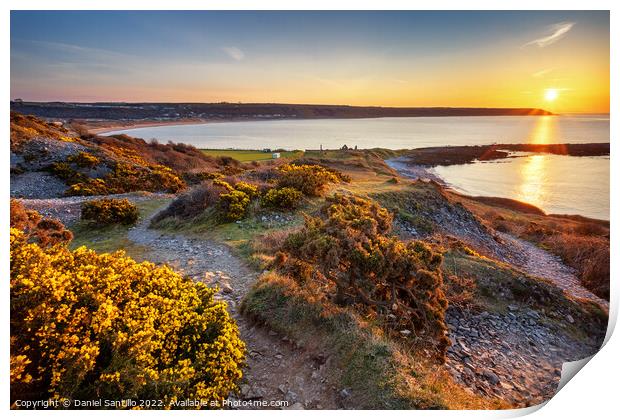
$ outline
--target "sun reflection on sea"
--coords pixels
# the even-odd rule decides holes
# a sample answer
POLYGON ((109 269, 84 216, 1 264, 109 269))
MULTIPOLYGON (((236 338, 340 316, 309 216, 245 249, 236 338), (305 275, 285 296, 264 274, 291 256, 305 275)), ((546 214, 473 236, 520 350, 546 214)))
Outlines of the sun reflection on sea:
POLYGON ((546 182, 547 156, 543 155, 533 155, 525 158, 526 162, 522 167, 520 173, 520 181, 518 191, 518 200, 540 207, 543 205, 545 197, 548 193, 546 189, 546 182))
POLYGON ((539 116, 535 126, 529 138, 530 143, 537 144, 547 144, 555 142, 557 138, 557 121, 555 116, 539 116))
MULTIPOLYGON (((525 158, 526 160, 520 171, 520 181, 518 189, 518 200, 526 202, 540 207, 544 202, 544 198, 548 193, 545 180, 547 176, 547 164, 546 166, 547 156, 543 155, 533 155, 525 158)), ((530 136, 530 143, 535 144, 550 144, 556 142, 557 131, 556 124, 557 122, 555 116, 541 116, 538 120, 530 136)))

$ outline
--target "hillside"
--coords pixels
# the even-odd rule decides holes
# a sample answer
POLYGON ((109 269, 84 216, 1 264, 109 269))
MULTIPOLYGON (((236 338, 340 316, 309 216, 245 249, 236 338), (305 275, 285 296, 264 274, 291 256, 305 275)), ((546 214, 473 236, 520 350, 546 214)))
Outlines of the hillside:
MULTIPOLYGON (((405 153, 382 149, 299 152, 287 158, 242 162, 226 156, 210 156, 188 145, 150 143, 126 136, 96 136, 68 123, 59 124, 11 113, 11 143, 12 249, 21 273, 55 269, 70 293, 89 293, 88 280, 98 288, 75 313, 98 322, 71 325, 78 333, 100 338, 102 345, 58 344, 59 355, 67 347, 77 354, 102 353, 77 368, 70 359, 54 359, 54 370, 68 369, 87 392, 103 393, 120 400, 136 393, 148 399, 164 393, 167 406, 211 388, 215 399, 246 408, 281 408, 257 402, 284 401, 291 409, 479 409, 524 407, 542 403, 554 395, 563 362, 591 356, 600 347, 607 327, 608 309, 609 224, 584 218, 547 215, 529 204, 459 195, 433 181, 409 179, 384 161, 405 153), (135 340, 127 340, 141 357, 115 360, 106 351, 114 345, 115 355, 126 355, 110 325, 152 337, 143 350, 135 340), (207 347, 226 354, 208 359, 182 338, 189 333, 208 341, 216 330, 232 345, 207 347), (216 313, 224 327, 197 334, 205 307, 216 313), (160 368, 158 352, 148 353, 167 337, 190 348, 177 352, 170 345, 160 368), (133 320, 140 313, 150 314, 143 332, 133 320), (125 381, 124 377, 134 366, 143 381, 125 381), (574 256, 567 251, 572 243, 589 252, 574 256), (124 298, 128 289, 140 297, 135 303, 124 298), (220 381, 209 373, 221 368, 226 373, 220 381), (47 248, 42 239, 61 243, 47 248), (182 327, 191 319, 191 331, 182 327)), ((34 368, 16 357, 21 341, 12 338, 12 386, 31 390, 34 368)), ((12 308, 24 301, 21 295, 36 296, 36 274, 26 277, 12 273, 12 308)), ((86 398, 64 382, 53 385, 68 397, 86 398)), ((45 300, 39 310, 43 327, 48 321, 61 330, 66 324, 45 316, 45 300)), ((53 377, 38 377, 36 390, 45 398, 49 389, 39 385, 53 377)), ((37 341, 28 335, 26 326, 21 338, 36 349, 37 341)), ((64 319, 66 307, 56 303, 58 319, 64 319)), ((36 364, 48 360, 37 353, 28 357, 36 364)), ((62 331, 56 337, 71 337, 74 330, 62 331)), ((45 282, 50 289, 59 282, 45 282)), ((75 308, 66 293, 68 307, 75 308)))
POLYGON ((223 169, 227 166, 236 165, 235 161, 209 156, 194 147, 182 144, 161 144, 123 136, 101 136, 93 135, 69 124, 48 123, 36 117, 11 112, 11 188, 12 196, 30 198, 48 198, 66 195, 83 196, 126 193, 136 191, 165 192, 174 193, 185 188, 188 183, 196 182, 196 174, 223 169))

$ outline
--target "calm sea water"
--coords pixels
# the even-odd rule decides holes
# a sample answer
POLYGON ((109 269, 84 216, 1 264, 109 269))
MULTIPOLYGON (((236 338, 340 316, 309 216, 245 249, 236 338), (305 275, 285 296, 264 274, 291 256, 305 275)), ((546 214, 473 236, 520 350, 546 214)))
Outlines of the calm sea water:
POLYGON ((328 149, 339 148, 346 144, 350 147, 369 148, 380 147, 394 149, 403 149, 432 146, 538 142, 549 143, 584 143, 609 141, 609 115, 575 115, 571 116, 549 116, 463 117, 348 119, 251 121, 137 128, 113 132, 126 134, 148 140, 154 138, 164 142, 171 141, 187 143, 202 148, 238 148, 243 149, 282 148, 290 150, 319 149, 321 145, 328 149))
MULTIPOLYGON (((187 143, 202 148, 276 149, 281 148, 292 150, 297 149, 339 148, 346 143, 349 147, 370 148, 378 147, 396 149, 452 145, 479 145, 497 143, 574 143, 609 142, 609 115, 567 115, 563 116, 395 118, 363 119, 252 121, 137 128, 112 133, 124 133, 149 140, 155 138, 162 142, 171 141, 187 143)), ((576 214, 609 220, 609 158, 570 157, 547 155, 536 155, 475 164, 434 168, 437 174, 456 189, 468 194, 507 197, 531 203, 550 213, 576 214)))
POLYGON ((469 195, 495 196, 515 199, 533 204, 548 213, 561 214, 577 214, 598 219, 609 220, 610 162, 608 157, 578 157, 541 154, 460 165, 434 167, 432 171, 455 189, 469 195))

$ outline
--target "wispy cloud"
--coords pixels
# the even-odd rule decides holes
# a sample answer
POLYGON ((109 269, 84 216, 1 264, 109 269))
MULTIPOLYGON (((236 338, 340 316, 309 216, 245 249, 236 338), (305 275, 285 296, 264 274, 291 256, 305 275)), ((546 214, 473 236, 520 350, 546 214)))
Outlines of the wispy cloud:
POLYGON ((572 29, 575 24, 574 22, 561 22, 556 24, 555 24, 548 27, 548 34, 542 37, 529 42, 523 45, 524 48, 531 45, 535 45, 541 48, 546 47, 560 40, 572 29))
POLYGON ((237 61, 239 61, 243 60, 245 56, 244 52, 240 49, 236 47, 222 47, 221 49, 231 58, 237 61))
POLYGON ((532 77, 537 78, 541 78, 554 70, 553 68, 548 68, 536 72, 532 74, 532 77))

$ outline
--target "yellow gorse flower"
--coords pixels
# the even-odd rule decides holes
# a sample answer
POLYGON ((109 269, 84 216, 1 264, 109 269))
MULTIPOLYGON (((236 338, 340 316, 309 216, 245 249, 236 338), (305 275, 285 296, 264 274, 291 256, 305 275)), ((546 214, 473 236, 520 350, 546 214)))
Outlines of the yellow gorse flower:
POLYGON ((240 339, 238 328, 227 312, 226 303, 213 300, 214 290, 179 275, 166 266, 157 266, 149 262, 137 263, 122 252, 100 254, 83 247, 72 252, 62 245, 44 249, 26 242, 24 233, 11 228, 11 399, 27 395, 34 399, 61 398, 162 399, 167 407, 176 400, 197 399, 206 401, 221 400, 236 388, 244 361, 245 345, 240 339))

